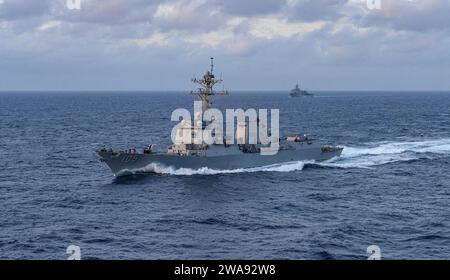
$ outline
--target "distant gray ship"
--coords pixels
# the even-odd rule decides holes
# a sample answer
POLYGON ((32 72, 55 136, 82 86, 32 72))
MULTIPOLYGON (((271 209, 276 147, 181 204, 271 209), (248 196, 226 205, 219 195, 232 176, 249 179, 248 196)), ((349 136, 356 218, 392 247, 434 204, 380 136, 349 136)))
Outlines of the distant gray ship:
MULTIPOLYGON (((202 144, 172 144, 164 154, 153 150, 153 145, 144 148, 142 152, 135 149, 130 149, 126 151, 116 151, 104 148, 96 152, 98 159, 107 164, 115 176, 120 176, 150 172, 158 166, 165 167, 194 169, 207 168, 214 170, 232 170, 246 168, 263 167, 282 163, 311 160, 324 161, 341 155, 343 148, 339 146, 322 145, 317 141, 304 135, 294 135, 280 138, 279 151, 273 155, 264 155, 260 153, 262 144, 219 144, 210 145, 202 144)), ((211 57, 211 69, 199 80, 194 78, 193 82, 198 84, 202 87, 197 91, 191 93, 201 98, 203 108, 210 108, 209 97, 216 95, 228 95, 226 91, 217 92, 212 89, 216 84, 221 83, 222 79, 215 79, 213 72, 213 60, 211 57)))
POLYGON ((299 85, 297 84, 295 88, 290 91, 290 93, 289 93, 291 97, 312 97, 315 95, 313 94, 308 92, 308 91, 300 89, 299 85))

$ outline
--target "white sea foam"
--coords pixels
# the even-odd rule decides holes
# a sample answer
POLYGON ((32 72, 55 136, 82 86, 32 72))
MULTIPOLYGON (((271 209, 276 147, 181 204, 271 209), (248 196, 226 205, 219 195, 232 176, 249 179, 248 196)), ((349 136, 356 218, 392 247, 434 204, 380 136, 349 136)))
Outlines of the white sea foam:
POLYGON ((284 163, 261 167, 236 169, 230 170, 218 170, 207 168, 194 169, 184 168, 178 169, 157 164, 151 164, 141 169, 132 171, 131 173, 152 173, 183 176, 228 174, 262 172, 287 172, 300 171, 304 169, 305 165, 312 164, 325 167, 344 168, 367 168, 395 162, 408 161, 422 158, 427 154, 433 159, 432 155, 443 155, 450 154, 450 139, 441 139, 437 140, 412 141, 396 142, 387 142, 369 143, 365 145, 357 147, 345 147, 341 156, 324 162, 317 163, 313 161, 301 161, 284 163))
POLYGON ((423 158, 426 153, 441 155, 450 154, 450 139, 440 139, 438 140, 412 141, 406 142, 388 142, 370 143, 366 145, 358 147, 345 147, 341 157, 332 159, 326 162, 319 164, 325 166, 347 168, 368 168, 389 163, 404 161, 408 161, 423 158))
POLYGON ((206 167, 198 169, 181 168, 177 169, 173 167, 169 167, 158 164, 151 164, 142 169, 134 171, 136 172, 155 173, 159 174, 178 175, 186 176, 199 175, 208 175, 227 174, 242 173, 265 172, 289 172, 303 170, 306 163, 312 163, 312 161, 308 162, 297 161, 293 162, 284 163, 261 167, 250 168, 246 168, 227 170, 219 170, 207 168, 206 167))

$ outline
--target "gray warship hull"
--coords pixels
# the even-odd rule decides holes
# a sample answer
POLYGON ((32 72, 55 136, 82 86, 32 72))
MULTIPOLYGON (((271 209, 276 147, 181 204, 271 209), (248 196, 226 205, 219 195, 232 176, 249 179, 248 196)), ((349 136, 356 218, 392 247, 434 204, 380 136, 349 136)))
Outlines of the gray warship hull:
POLYGON ((233 170, 247 168, 261 167, 284 163, 299 161, 323 161, 340 156, 342 152, 342 148, 324 149, 325 146, 311 145, 301 143, 296 147, 291 147, 288 149, 283 149, 274 155, 262 155, 259 153, 244 153, 236 146, 231 146, 227 148, 211 146, 206 155, 188 156, 152 153, 148 154, 121 152, 116 153, 107 151, 98 151, 97 155, 100 160, 106 163, 116 177, 125 176, 140 173, 150 173, 155 172, 155 167, 171 167, 175 169, 181 169, 183 168, 196 170, 202 168, 207 168, 213 170, 233 170))

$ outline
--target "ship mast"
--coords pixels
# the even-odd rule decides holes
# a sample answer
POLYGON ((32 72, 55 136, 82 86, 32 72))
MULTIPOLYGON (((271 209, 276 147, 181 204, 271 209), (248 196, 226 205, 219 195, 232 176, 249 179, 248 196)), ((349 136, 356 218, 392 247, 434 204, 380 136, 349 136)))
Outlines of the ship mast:
POLYGON ((211 57, 211 61, 210 70, 205 73, 202 79, 198 79, 194 76, 192 82, 200 85, 197 91, 192 91, 191 94, 196 95, 201 99, 202 103, 202 108, 203 112, 209 109, 211 105, 209 98, 211 96, 224 95, 228 95, 228 92, 224 90, 222 91, 214 91, 213 87, 218 84, 224 81, 221 79, 215 79, 214 72, 213 74, 214 68, 214 59, 215 58, 211 57))

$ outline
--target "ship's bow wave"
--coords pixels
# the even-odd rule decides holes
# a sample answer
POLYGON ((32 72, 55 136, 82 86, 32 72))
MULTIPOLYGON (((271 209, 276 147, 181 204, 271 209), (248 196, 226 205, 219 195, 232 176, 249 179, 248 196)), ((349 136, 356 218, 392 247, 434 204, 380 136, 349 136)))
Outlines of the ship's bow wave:
POLYGON ((176 168, 169 166, 165 166, 158 163, 154 163, 150 164, 143 168, 134 170, 125 170, 118 173, 117 176, 121 176, 133 174, 144 173, 153 173, 167 175, 185 176, 202 175, 211 175, 230 174, 243 173, 266 172, 290 172, 303 170, 306 164, 313 163, 313 161, 295 161, 297 162, 292 162, 276 164, 262 167, 221 170, 213 169, 205 167, 197 169, 183 168, 176 168))

